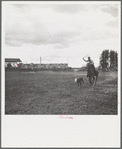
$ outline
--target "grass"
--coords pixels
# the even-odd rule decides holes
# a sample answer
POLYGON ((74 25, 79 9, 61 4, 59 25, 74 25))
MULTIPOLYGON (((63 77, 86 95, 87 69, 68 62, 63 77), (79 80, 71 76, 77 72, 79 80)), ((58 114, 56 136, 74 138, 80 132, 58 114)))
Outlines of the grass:
POLYGON ((85 84, 80 88, 78 88, 76 83, 74 82, 74 78, 86 75, 86 72, 61 72, 45 71, 35 72, 37 73, 29 72, 7 71, 5 75, 5 114, 29 114, 52 115, 62 115, 60 114, 67 115, 99 115, 103 114, 108 115, 117 115, 117 88, 113 86, 116 80, 117 76, 116 72, 104 72, 100 72, 97 84, 93 89, 91 87, 85 76, 85 84))

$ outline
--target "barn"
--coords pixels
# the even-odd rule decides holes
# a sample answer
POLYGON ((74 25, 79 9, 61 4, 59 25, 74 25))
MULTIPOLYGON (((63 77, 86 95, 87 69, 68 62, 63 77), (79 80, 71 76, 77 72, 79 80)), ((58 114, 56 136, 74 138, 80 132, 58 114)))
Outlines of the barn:
POLYGON ((5 67, 18 67, 18 64, 22 62, 19 58, 5 58, 5 67))

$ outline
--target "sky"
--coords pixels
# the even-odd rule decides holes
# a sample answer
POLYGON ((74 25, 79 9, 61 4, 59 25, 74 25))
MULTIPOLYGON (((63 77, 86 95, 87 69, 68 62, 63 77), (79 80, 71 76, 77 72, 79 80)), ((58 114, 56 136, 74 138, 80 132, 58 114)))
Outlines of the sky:
POLYGON ((120 50, 120 2, 109 1, 109 2, 72 2, 60 2, 47 2, 49 1, 31 2, 28 1, 24 2, 9 2, 5 1, 7 2, 2 2, 2 18, 4 23, 3 32, 4 43, 3 52, 5 58, 20 58, 23 63, 40 63, 40 56, 41 58, 41 63, 67 63, 71 67, 81 67, 87 65, 82 59, 84 56, 87 60, 87 56, 91 57, 95 64, 95 66, 99 66, 99 58, 102 51, 106 49, 118 51, 120 50))

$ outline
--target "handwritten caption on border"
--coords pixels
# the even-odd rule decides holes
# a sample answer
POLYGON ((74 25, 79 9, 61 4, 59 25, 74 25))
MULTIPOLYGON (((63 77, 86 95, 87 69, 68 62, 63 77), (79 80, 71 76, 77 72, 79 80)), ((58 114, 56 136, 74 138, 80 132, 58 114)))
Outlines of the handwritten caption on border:
POLYGON ((73 119, 73 117, 66 115, 58 115, 58 118, 65 119, 73 119))

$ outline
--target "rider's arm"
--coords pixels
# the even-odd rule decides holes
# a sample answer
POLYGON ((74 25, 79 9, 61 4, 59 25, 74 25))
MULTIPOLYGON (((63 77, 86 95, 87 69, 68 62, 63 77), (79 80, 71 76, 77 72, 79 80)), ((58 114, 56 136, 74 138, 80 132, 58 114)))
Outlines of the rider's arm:
POLYGON ((84 59, 84 58, 82 59, 86 62, 90 62, 89 61, 84 59))

